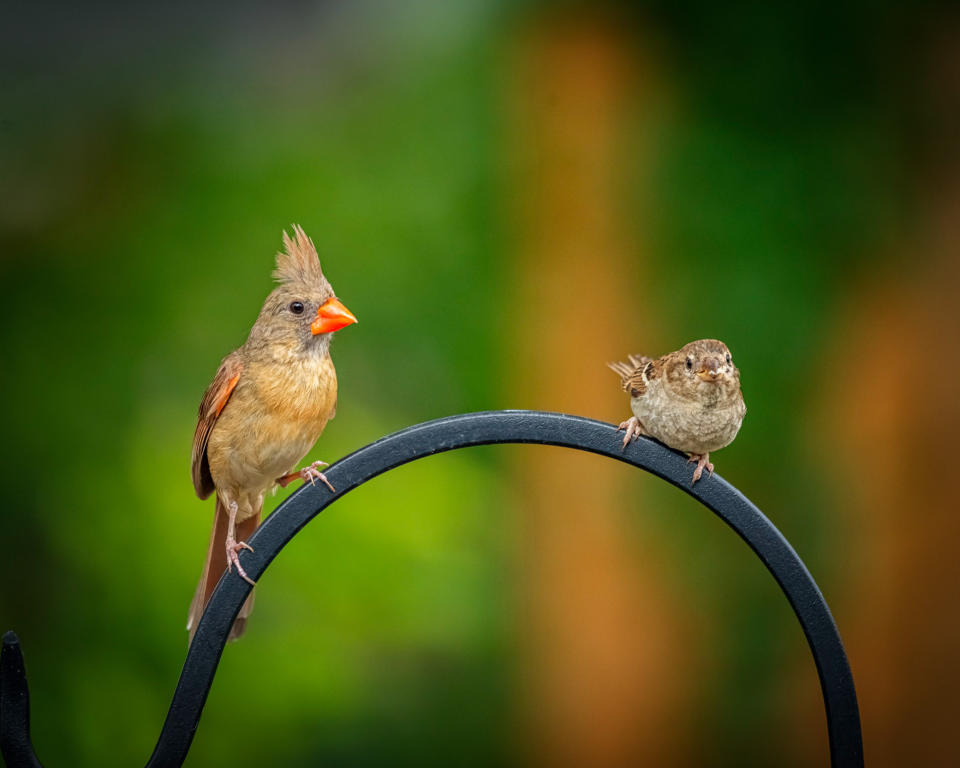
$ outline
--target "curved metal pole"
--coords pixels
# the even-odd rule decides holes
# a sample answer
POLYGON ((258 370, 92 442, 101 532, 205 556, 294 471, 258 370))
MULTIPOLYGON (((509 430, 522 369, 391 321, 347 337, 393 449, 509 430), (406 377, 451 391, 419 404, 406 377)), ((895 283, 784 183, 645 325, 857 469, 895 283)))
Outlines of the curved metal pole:
MULTIPOLYGON (((832 765, 836 768, 862 768, 863 762, 861 729, 854 683, 838 631, 825 600, 799 556, 771 522, 735 488, 716 475, 691 486, 691 471, 684 456, 646 437, 634 441, 623 451, 615 428, 610 424, 571 415, 531 411, 499 411, 460 415, 427 422, 390 435, 347 456, 324 471, 336 489, 334 494, 321 484, 304 486, 281 504, 249 540, 256 552, 243 554, 245 568, 251 577, 259 580, 269 564, 299 530, 337 498, 382 473, 416 459, 459 448, 500 443, 531 443, 568 447, 602 455, 645 469, 683 490, 713 511, 742 537, 774 576, 797 615, 815 660, 825 704, 832 765)), ((172 768, 182 765, 189 749, 230 628, 251 587, 233 572, 221 579, 194 635, 159 739, 146 768, 172 768)), ((10 768, 40 768, 30 741, 28 695, 22 657, 15 634, 6 633, 0 663, 0 748, 10 768)))

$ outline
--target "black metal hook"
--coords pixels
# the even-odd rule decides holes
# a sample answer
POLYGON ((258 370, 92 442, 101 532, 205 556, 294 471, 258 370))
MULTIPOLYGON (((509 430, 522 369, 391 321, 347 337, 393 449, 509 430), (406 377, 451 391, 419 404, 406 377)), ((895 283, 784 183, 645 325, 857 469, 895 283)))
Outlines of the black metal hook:
MULTIPOLYGON (((334 494, 322 485, 306 485, 283 502, 249 540, 255 551, 244 555, 244 566, 251 577, 258 580, 272 560, 292 537, 331 502, 379 474, 414 460, 450 450, 487 444, 526 443, 561 446, 596 453, 645 469, 690 494, 731 526, 763 561, 787 597, 802 626, 816 664, 825 705, 832 765, 836 768, 863 768, 861 727, 855 689, 846 654, 829 608, 806 566, 774 525, 738 490, 718 476, 706 477, 692 487, 686 457, 652 440, 640 437, 621 452, 621 441, 613 425, 572 415, 532 411, 498 411, 458 415, 420 424, 387 436, 345 457, 324 471, 337 490, 334 494)), ((172 768, 182 765, 190 748, 230 627, 251 587, 233 572, 220 579, 191 644, 165 721, 147 768, 172 768)), ((29 697, 22 655, 16 635, 7 632, 0 655, 0 751, 10 768, 41 768, 29 737, 29 697)))

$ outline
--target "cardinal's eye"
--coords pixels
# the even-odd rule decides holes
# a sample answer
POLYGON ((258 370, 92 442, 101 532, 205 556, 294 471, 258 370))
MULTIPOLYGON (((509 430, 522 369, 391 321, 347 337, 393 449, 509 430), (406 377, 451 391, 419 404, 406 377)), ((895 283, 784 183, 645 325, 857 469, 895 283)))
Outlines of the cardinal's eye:
POLYGON ((726 361, 728 365, 731 364, 732 364, 732 359, 730 353, 727 353, 726 356, 726 361))
POLYGON ((303 313, 304 309, 304 304, 298 301, 290 303, 289 307, 290 311, 298 315, 303 313))
POLYGON ((688 370, 692 370, 693 363, 692 358, 688 357, 686 360, 686 367, 688 370))

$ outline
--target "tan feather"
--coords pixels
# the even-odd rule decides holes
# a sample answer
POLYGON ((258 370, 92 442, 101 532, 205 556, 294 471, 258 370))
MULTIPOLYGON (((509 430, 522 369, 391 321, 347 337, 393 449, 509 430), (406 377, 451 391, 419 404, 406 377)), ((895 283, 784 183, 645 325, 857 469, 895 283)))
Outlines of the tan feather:
POLYGON ((625 362, 608 362, 607 365, 612 370, 620 376, 622 382, 629 378, 633 374, 635 367, 625 362))
POLYGON ((199 408, 198 419, 194 437, 191 461, 192 478, 197 496, 205 500, 215 489, 209 466, 207 454, 207 444, 212 430, 238 382, 243 368, 239 352, 236 351, 225 357, 211 384, 204 395, 199 408))
POLYGON ((630 393, 632 397, 642 396, 645 392, 647 383, 644 372, 651 361, 648 356, 628 355, 630 363, 624 362, 607 363, 608 367, 620 376, 622 389, 630 393))
POLYGON ((329 285, 323 273, 317 252, 313 242, 299 225, 294 224, 292 238, 285 230, 282 235, 284 249, 276 254, 276 268, 273 273, 274 279, 281 283, 292 282, 300 282, 317 285, 329 285))

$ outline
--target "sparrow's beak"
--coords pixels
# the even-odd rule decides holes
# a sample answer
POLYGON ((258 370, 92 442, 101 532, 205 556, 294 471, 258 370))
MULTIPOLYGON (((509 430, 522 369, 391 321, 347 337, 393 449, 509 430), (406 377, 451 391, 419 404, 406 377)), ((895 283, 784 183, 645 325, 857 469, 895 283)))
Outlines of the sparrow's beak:
POLYGON ((317 315, 311 324, 311 331, 313 335, 333 332, 357 321, 356 317, 335 297, 328 300, 318 308, 317 315))
POLYGON ((702 381, 709 382, 713 382, 719 379, 723 375, 720 369, 721 367, 720 361, 714 358, 709 358, 704 361, 704 365, 695 373, 702 381))

